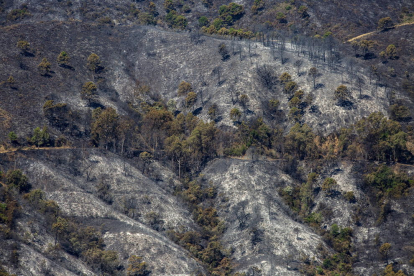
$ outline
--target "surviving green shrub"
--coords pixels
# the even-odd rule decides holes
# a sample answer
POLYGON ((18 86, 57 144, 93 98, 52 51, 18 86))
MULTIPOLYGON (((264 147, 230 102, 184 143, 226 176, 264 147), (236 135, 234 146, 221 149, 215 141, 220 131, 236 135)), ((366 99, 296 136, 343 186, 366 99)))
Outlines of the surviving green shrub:
POLYGON ((43 146, 49 146, 50 144, 50 136, 48 130, 46 126, 44 126, 41 130, 40 127, 35 128, 33 132, 33 136, 31 137, 30 142, 38 147, 43 146))
POLYGON ((397 104, 395 104, 390 106, 391 116, 392 119, 398 121, 405 121, 411 118, 411 116, 409 108, 403 105, 397 104))
POLYGON ((28 8, 27 4, 22 4, 20 7, 20 9, 15 9, 9 12, 10 13, 6 16, 9 21, 13 21, 23 19, 30 16, 31 15, 28 9, 28 8))
POLYGON ((284 93, 289 94, 289 95, 294 93, 296 90, 298 86, 296 82, 292 81, 290 81, 286 83, 284 87, 284 93))
POLYGON ((285 84, 293 80, 292 79, 292 78, 290 74, 286 72, 284 72, 279 78, 279 82, 280 80, 281 84, 285 84))
POLYGON ((17 139, 18 139, 17 135, 12 131, 10 132, 9 132, 8 136, 11 143, 13 144, 17 143, 17 139))
POLYGON ((140 14, 139 12, 138 19, 139 23, 143 25, 156 25, 157 22, 156 21, 153 15, 149 13, 145 12, 141 12, 140 14))
POLYGON ((168 12, 175 10, 174 3, 172 0, 165 0, 164 3, 164 7, 167 13, 168 12))
POLYGON ((23 174, 21 170, 17 169, 19 170, 16 170, 8 171, 6 175, 6 183, 9 187, 17 189, 20 193, 25 192, 29 190, 31 186, 28 182, 28 180, 27 176, 23 174))
POLYGON ((196 102, 197 100, 197 94, 194 92, 189 92, 185 100, 186 104, 186 107, 189 108, 193 106, 196 102))
POLYGON ((264 1, 262 0, 255 0, 253 5, 251 9, 252 13, 255 14, 256 14, 264 8, 264 1))
POLYGON ((184 29, 187 27, 188 23, 187 19, 183 15, 179 15, 176 11, 172 10, 168 12, 168 13, 166 16, 166 21, 169 27, 175 28, 178 29, 184 29))
POLYGON ((208 114, 211 120, 214 120, 216 117, 217 110, 218 108, 217 104, 214 104, 210 106, 208 110, 208 114))
POLYGON ((17 43, 17 47, 20 49, 22 54, 26 54, 29 53, 30 49, 30 43, 24 40, 19 40, 17 43))
POLYGON ((90 54, 87 60, 87 68, 91 71, 95 72, 96 73, 100 71, 102 69, 100 57, 97 54, 93 53, 91 54, 90 54))
POLYGON ((399 272, 394 272, 393 264, 388 264, 384 270, 380 275, 387 276, 408 276, 401 270, 397 271, 399 272))
POLYGON ((288 103, 289 108, 293 108, 294 107, 298 108, 298 106, 300 103, 300 99, 298 97, 294 96, 288 103))
POLYGON ((150 275, 151 271, 149 269, 148 271, 148 266, 145 261, 144 263, 142 260, 142 258, 132 254, 128 260, 127 276, 145 276, 150 275))
POLYGON ((356 198, 353 191, 349 191, 344 194, 345 199, 347 199, 350 203, 354 203, 356 202, 356 198))
POLYGON ((113 27, 115 26, 115 24, 111 18, 107 16, 105 17, 100 18, 96 21, 100 22, 98 23, 102 25, 107 25, 113 27))
POLYGON ((235 108, 233 108, 232 110, 231 108, 230 114, 230 118, 234 121, 239 121, 241 117, 241 113, 239 109, 235 108))
POLYGON ((114 108, 110 107, 100 111, 100 108, 94 109, 97 111, 93 115, 93 121, 91 129, 91 133, 92 139, 96 145, 101 145, 108 149, 109 145, 116 146, 112 144, 116 139, 118 131, 120 130, 119 125, 119 116, 114 108))
POLYGON ((383 165, 377 168, 372 172, 365 175, 364 178, 366 184, 374 187, 380 190, 383 194, 385 196, 399 197, 403 195, 407 190, 410 187, 414 184, 414 181, 407 176, 406 174, 402 173, 395 173, 389 166, 383 165))
POLYGON ((394 27, 394 24, 391 18, 389 17, 384 17, 386 18, 381 18, 378 23, 378 30, 384 31, 394 27))
POLYGON ((391 59, 396 59, 398 57, 397 53, 397 49, 395 45, 391 44, 388 46, 387 47, 385 53, 388 58, 391 59))
POLYGON ((322 185, 322 190, 326 192, 327 195, 331 195, 333 192, 334 187, 338 184, 337 183, 335 179, 329 177, 325 179, 322 185))
POLYGON ((391 244, 389 243, 384 243, 384 245, 383 243, 379 249, 380 254, 381 254, 384 259, 388 260, 388 256, 390 252, 391 246, 391 244))
POLYGON ((118 255, 117 251, 105 250, 97 248, 91 248, 81 253, 83 258, 95 271, 101 271, 105 274, 114 275, 119 265, 118 255))
POLYGON ((284 13, 280 12, 278 12, 276 16, 276 19, 281 23, 287 23, 286 16, 284 13))
POLYGON ((187 95, 188 93, 192 91, 192 86, 189 82, 183 81, 181 81, 178 88, 177 95, 180 96, 187 95))
POLYGON ((39 73, 43 76, 45 76, 49 75, 51 67, 51 63, 45 58, 43 58, 41 63, 38 66, 39 73))
POLYGON ((234 20, 240 19, 243 15, 244 13, 244 7, 241 5, 234 3, 229 3, 231 4, 219 6, 221 7, 219 9, 219 14, 222 20, 223 19, 228 24, 232 24, 234 20))
POLYGON ((57 62, 60 66, 64 66, 69 64, 68 63, 70 59, 69 55, 64 51, 62 51, 57 58, 57 62))
POLYGON ((249 101, 250 101, 249 97, 245 94, 241 94, 243 95, 240 95, 239 100, 242 107, 246 108, 249 101))
POLYGON ((334 93, 334 98, 339 101, 342 102, 350 100, 351 94, 350 90, 345 85, 342 85, 338 86, 334 93))
POLYGON ((217 18, 213 20, 212 25, 213 27, 214 25, 215 30, 218 31, 222 28, 223 24, 223 21, 219 18, 217 18))
POLYGON ((205 16, 201 16, 198 20, 199 26, 200 28, 206 26, 208 26, 209 25, 209 21, 207 17, 205 16))
POLYGON ((81 91, 81 98, 88 101, 90 103, 96 98, 97 94, 97 87, 93 82, 89 81, 84 84, 81 91))

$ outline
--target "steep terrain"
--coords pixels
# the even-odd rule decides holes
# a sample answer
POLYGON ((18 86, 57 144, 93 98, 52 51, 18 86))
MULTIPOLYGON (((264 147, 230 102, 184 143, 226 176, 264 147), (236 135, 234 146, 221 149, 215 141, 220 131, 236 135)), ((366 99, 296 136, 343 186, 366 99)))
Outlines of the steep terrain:
MULTIPOLYGON (((35 25, 18 25, 5 28, 5 34, 2 38, 2 47, 9 50, 2 52, 2 60, 9 61, 2 65, 1 78, 5 80, 11 75, 15 78, 15 88, 3 87, 2 102, 7 104, 4 109, 13 119, 11 128, 20 135, 24 135, 36 127, 46 123, 42 115, 42 106, 49 98, 57 103, 66 103, 72 111, 79 111, 80 116, 85 116, 87 102, 79 100, 83 84, 88 81, 95 81, 98 86, 99 103, 108 107, 114 107, 121 114, 125 114, 126 102, 134 102, 134 94, 137 89, 137 81, 149 85, 154 98, 160 96, 165 99, 174 99, 178 110, 185 109, 184 99, 177 96, 177 90, 181 81, 189 81, 199 96, 196 103, 189 111, 196 110, 202 119, 208 120, 208 108, 214 104, 218 106, 216 118, 221 118, 219 124, 233 125, 228 116, 231 109, 237 107, 242 110, 247 118, 254 116, 266 116, 265 119, 272 120, 263 110, 270 99, 280 100, 280 108, 287 114, 289 109, 287 105, 290 95, 283 95, 283 85, 277 85, 279 76, 286 71, 306 94, 312 93, 315 104, 315 109, 306 108, 304 120, 316 130, 326 134, 352 123, 373 112, 379 111, 386 114, 388 110, 390 91, 386 91, 387 87, 379 89, 377 83, 369 80, 368 72, 354 64, 354 68, 346 68, 344 64, 338 64, 333 70, 318 59, 310 61, 303 53, 296 54, 289 43, 285 47, 282 65, 279 54, 280 51, 271 47, 265 47, 260 43, 214 39, 207 37, 199 37, 194 42, 189 34, 161 31, 156 29, 132 26, 114 28, 75 23, 66 24, 58 23, 46 23, 40 28, 35 25), (350 88, 353 105, 350 109, 335 104, 334 91, 341 84, 346 84, 350 88), (104 71, 98 75, 88 72, 85 63, 90 53, 95 53, 102 57, 104 71), (21 56, 16 46, 19 36, 30 42, 34 56, 21 56), (53 63, 50 76, 42 77, 36 70, 43 57, 53 63), (71 69, 57 66, 54 61, 61 51, 66 51, 71 58, 70 63, 71 69), (228 60, 223 61, 218 51, 219 43, 225 43, 230 52, 235 51, 228 60), (314 66, 318 67, 317 89, 313 89, 313 83, 307 73, 314 66), (258 74, 259 69, 268 71, 271 84, 267 84, 258 74), (249 99, 247 106, 241 106, 238 96, 245 93, 249 99), (362 78, 362 87, 357 87, 357 83, 353 79, 357 72, 362 78), (29 121, 26 113, 18 115, 19 109, 15 106, 23 106, 25 111, 32 114, 29 121), (293 65, 297 59, 303 62, 298 71, 293 65), (48 37, 42 38, 41 34, 47 29, 48 37), (364 97, 360 97, 360 90, 364 91, 364 97)), ((80 134, 86 131, 78 121, 80 134)), ((283 117, 278 119, 284 121, 283 117)))
POLYGON ((28 3, 1 0, 0 76, 0 275, 235 275, 383 275, 394 275, 393 269, 407 275, 414 273, 412 240, 414 133, 413 128, 412 39, 413 25, 375 31, 379 19, 390 15, 395 22, 411 22, 413 7, 409 1, 363 1, 358 3, 307 1, 241 1, 243 13, 236 14, 240 6, 221 1, 103 1, 32 1, 28 3), (365 32, 374 32, 367 38, 374 41, 348 45, 340 43, 365 32), (398 56, 390 51, 379 59, 379 53, 392 43, 396 44, 398 56), (230 34, 231 27, 243 29, 236 34, 230 34))

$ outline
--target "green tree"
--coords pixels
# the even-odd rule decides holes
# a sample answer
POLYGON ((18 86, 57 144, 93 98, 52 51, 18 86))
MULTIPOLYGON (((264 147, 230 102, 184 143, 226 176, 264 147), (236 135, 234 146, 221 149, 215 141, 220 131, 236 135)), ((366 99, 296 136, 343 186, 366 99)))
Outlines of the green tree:
POLYGON ((111 143, 115 152, 116 148, 116 140, 118 131, 119 117, 115 109, 109 107, 100 112, 100 113, 95 119, 92 124, 91 133, 94 141, 99 145, 103 145, 107 149, 111 143))
POLYGON ((397 49, 395 45, 391 44, 386 48, 385 54, 386 52, 387 57, 390 59, 396 59, 398 57, 397 53, 397 49))
POLYGON ((384 243, 384 245, 383 243, 379 249, 379 251, 380 253, 387 262, 388 264, 388 257, 390 252, 391 246, 391 244, 389 243, 384 243))
POLYGON ((180 96, 186 95, 193 90, 192 87, 192 86, 189 82, 183 81, 181 81, 179 85, 177 93, 179 97, 180 96))
POLYGON ((94 72, 97 73, 102 69, 100 57, 97 54, 93 53, 92 54, 91 53, 87 59, 87 67, 89 70, 94 72))
POLYGON ((56 231, 55 232, 55 245, 56 245, 59 234, 60 235, 64 234, 67 230, 69 225, 68 221, 64 218, 60 217, 57 217, 56 222, 52 224, 52 230, 56 231))
POLYGON ((287 23, 286 16, 284 13, 280 12, 278 12, 276 16, 276 18, 279 22, 280 23, 287 23))
POLYGON ((95 101, 97 94, 97 87, 93 82, 89 81, 84 84, 81 91, 81 98, 88 101, 89 105, 94 99, 95 101))
POLYGON ((175 28, 178 29, 184 29, 187 27, 188 23, 187 18, 182 15, 176 14, 178 13, 174 10, 170 10, 166 16, 166 21, 169 27, 175 28))
POLYGON ((142 261, 142 258, 135 255, 132 255, 128 260, 127 276, 146 276, 150 274, 151 272, 152 271, 148 270, 148 267, 146 263, 142 261))
POLYGON ((234 121, 239 121, 241 117, 241 113, 239 109, 235 108, 233 108, 232 110, 231 108, 230 114, 230 118, 234 121))
POLYGON ((198 21, 199 25, 200 28, 206 26, 208 26, 209 25, 209 21, 207 17, 205 16, 201 16, 198 21))
POLYGON ((409 108, 403 105, 397 104, 395 104, 390 106, 391 116, 392 119, 398 121, 405 121, 409 119, 411 115, 410 110, 409 108))
POLYGON ((294 96, 289 102, 288 104, 289 108, 293 108, 294 107, 298 108, 299 105, 301 101, 300 100, 298 97, 294 96))
POLYGON ((269 111, 273 113, 275 113, 278 109, 280 105, 280 101, 275 99, 270 99, 268 103, 269 111))
POLYGON ((364 58, 367 58, 368 54, 373 47, 375 43, 374 41, 368 40, 363 40, 358 43, 359 47, 362 51, 364 58))
POLYGON ((64 51, 62 51, 57 58, 57 63, 61 66, 65 66, 65 65, 67 66, 70 59, 69 55, 64 51))
POLYGON ((334 188, 337 184, 336 180, 332 178, 329 177, 325 179, 322 185, 322 190, 326 192, 327 195, 332 195, 334 190, 333 190, 334 188))
POLYGON ((13 132, 9 132, 8 136, 10 141, 12 144, 16 144, 17 143, 17 139, 18 139, 17 135, 12 131, 13 132))
POLYGON ((8 171, 6 175, 6 184, 11 187, 17 189, 20 193, 22 192, 26 192, 30 189, 30 185, 28 182, 28 178, 27 176, 23 174, 21 170, 15 170, 11 171, 8 171))
POLYGON ((51 63, 45 58, 43 58, 41 63, 38 65, 38 69, 40 73, 42 76, 46 76, 50 74, 49 73, 51 68, 51 63))
POLYGON ((165 0, 164 3, 164 7, 167 13, 173 10, 175 10, 173 1, 171 0, 165 0))
POLYGON ((246 108, 249 101, 249 97, 245 94, 242 94, 239 99, 240 100, 240 104, 244 107, 242 108, 246 108))
POLYGON ((216 117, 217 110, 218 108, 217 104, 214 104, 210 106, 208 110, 208 114, 211 120, 214 120, 216 117))
POLYGON ((223 25, 223 21, 219 18, 217 18, 213 20, 212 25, 212 27, 213 25, 216 31, 217 31, 221 29, 223 25))
POLYGON ((350 100, 351 96, 351 94, 348 88, 344 85, 339 85, 341 86, 338 86, 334 93, 334 98, 342 102, 350 100))
POLYGON ((378 23, 378 30, 384 31, 394 27, 394 24, 391 18, 389 17, 384 17, 386 18, 381 18, 378 23))
POLYGON ((28 54, 30 50, 30 43, 24 40, 19 40, 17 43, 17 47, 20 49, 22 54, 28 54))
POLYGON ((284 93, 291 95, 292 94, 296 91, 297 87, 297 83, 293 81, 290 81, 286 83, 284 87, 284 93))
POLYGON ((194 92, 189 92, 185 100, 186 104, 186 107, 189 108, 193 106, 196 102, 197 100, 197 94, 194 92))
POLYGON ((290 74, 286 72, 285 72, 279 77, 279 81, 283 84, 285 84, 293 80, 292 79, 292 78, 290 74))
POLYGON ((285 139, 285 147, 287 152, 294 155, 300 159, 309 158, 317 158, 319 155, 318 149, 315 143, 315 135, 312 130, 307 124, 302 124, 296 123, 291 129, 285 139))
POLYGON ((50 136, 48 132, 48 130, 46 126, 44 126, 43 129, 40 129, 40 127, 35 128, 33 132, 33 135, 30 140, 34 144, 38 147, 43 146, 48 146, 50 141, 50 136))

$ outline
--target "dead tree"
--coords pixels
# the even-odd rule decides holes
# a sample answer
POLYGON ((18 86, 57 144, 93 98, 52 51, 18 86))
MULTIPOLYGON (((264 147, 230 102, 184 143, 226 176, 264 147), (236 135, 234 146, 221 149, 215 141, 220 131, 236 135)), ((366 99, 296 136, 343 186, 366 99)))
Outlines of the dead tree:
POLYGON ((293 64, 295 68, 296 66, 297 71, 297 75, 300 76, 300 68, 301 68, 303 64, 303 60, 296 60, 294 64, 293 64))

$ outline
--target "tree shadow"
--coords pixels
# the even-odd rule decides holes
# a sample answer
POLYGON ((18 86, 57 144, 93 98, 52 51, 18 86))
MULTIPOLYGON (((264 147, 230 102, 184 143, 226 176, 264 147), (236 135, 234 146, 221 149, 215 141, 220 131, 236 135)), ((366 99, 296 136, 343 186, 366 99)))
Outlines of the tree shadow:
POLYGON ((371 98, 372 97, 366 94, 363 94, 359 96, 359 99, 364 100, 370 100, 371 98))
POLYGON ((326 87, 325 86, 325 85, 321 83, 317 83, 315 86, 315 90, 322 88, 326 87))
POLYGON ((60 64, 59 66, 65 69, 69 69, 70 70, 75 71, 75 68, 69 65, 64 64, 60 64))
POLYGON ((23 56, 30 57, 34 57, 35 55, 33 53, 29 52, 25 52, 21 53, 23 56))
POLYGON ((317 105, 312 105, 309 109, 309 113, 313 113, 318 114, 320 113, 319 106, 317 105))
POLYGON ((203 108, 204 107, 200 107, 196 109, 191 113, 196 116, 200 114, 202 112, 203 108))
POLYGON ((227 80, 222 80, 218 82, 217 85, 219 87, 223 85, 226 81, 227 80))
POLYGON ((344 108, 345 109, 349 110, 356 109, 356 105, 351 101, 347 100, 339 100, 336 104, 336 105, 344 108))

